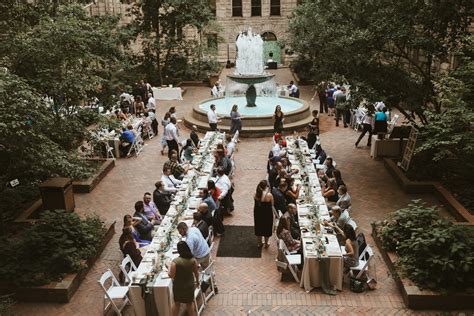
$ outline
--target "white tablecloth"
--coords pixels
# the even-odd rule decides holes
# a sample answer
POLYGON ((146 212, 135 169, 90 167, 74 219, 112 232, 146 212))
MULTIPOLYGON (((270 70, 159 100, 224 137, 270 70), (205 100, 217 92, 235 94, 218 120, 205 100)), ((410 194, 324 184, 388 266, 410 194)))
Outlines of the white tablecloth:
POLYGON ((183 100, 182 96, 182 92, 181 88, 177 87, 178 88, 168 88, 170 87, 164 88, 155 88, 154 86, 153 90, 154 98, 157 100, 183 100))

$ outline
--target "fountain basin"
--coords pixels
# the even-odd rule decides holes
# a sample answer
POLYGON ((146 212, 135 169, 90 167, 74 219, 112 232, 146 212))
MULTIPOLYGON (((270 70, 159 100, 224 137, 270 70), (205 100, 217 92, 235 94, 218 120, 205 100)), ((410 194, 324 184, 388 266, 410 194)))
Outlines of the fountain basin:
POLYGON ((268 73, 263 73, 265 74, 257 75, 243 75, 231 74, 227 75, 227 77, 232 79, 233 81, 244 84, 256 84, 265 82, 269 80, 275 76, 274 74, 268 73))
POLYGON ((203 100, 201 103, 194 106, 191 112, 185 115, 185 125, 189 127, 196 125, 200 131, 205 131, 209 130, 207 114, 210 108, 210 104, 216 104, 216 111, 222 119, 217 126, 222 131, 230 131, 230 114, 233 104, 237 104, 242 118, 242 131, 240 135, 250 137, 259 137, 273 135, 273 115, 276 105, 280 105, 285 116, 284 127, 285 132, 289 131, 300 130, 309 124, 312 119, 309 105, 300 99, 285 97, 257 97, 256 103, 257 107, 246 107, 246 97, 223 97, 203 100))

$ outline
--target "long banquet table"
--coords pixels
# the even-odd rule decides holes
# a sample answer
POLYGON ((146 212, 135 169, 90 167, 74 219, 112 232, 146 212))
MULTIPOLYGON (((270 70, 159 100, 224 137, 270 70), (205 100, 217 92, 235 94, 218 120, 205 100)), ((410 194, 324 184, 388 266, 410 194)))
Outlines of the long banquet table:
POLYGON ((293 167, 300 171, 294 175, 295 183, 303 185, 297 203, 298 216, 301 233, 301 240, 304 263, 300 284, 304 289, 308 292, 317 287, 334 287, 338 290, 342 290, 343 276, 343 255, 336 236, 328 231, 326 227, 322 225, 322 221, 330 219, 329 211, 322 193, 314 159, 315 154, 313 150, 309 150, 306 141, 292 137, 286 137, 288 157, 293 167))
POLYGON ((132 283, 129 293, 136 315, 145 315, 150 314, 146 306, 143 291, 150 297, 157 309, 159 315, 171 315, 171 309, 173 302, 172 281, 168 276, 166 264, 178 256, 176 248, 178 241, 182 239, 176 228, 177 224, 182 221, 191 226, 193 221, 192 216, 200 202, 199 193, 199 188, 207 188, 207 182, 211 175, 215 157, 211 154, 219 142, 224 141, 224 134, 217 132, 207 132, 201 143, 199 151, 194 157, 192 164, 195 167, 186 174, 171 206, 154 236, 151 243, 148 247, 138 268, 132 275, 132 283))

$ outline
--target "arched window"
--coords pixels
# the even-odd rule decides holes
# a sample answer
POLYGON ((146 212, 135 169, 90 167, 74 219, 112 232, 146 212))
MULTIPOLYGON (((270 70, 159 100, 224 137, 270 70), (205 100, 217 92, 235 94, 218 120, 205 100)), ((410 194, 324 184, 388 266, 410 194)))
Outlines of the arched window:
POLYGON ((264 41, 276 41, 277 39, 276 35, 274 33, 270 32, 264 32, 261 36, 264 41))
POLYGON ((232 16, 235 17, 242 17, 242 0, 232 0, 232 16))
POLYGON ((280 0, 271 0, 270 5, 270 15, 273 16, 278 16, 282 13, 280 13, 280 9, 281 5, 280 4, 280 0))
POLYGON ((261 16, 261 0, 251 0, 251 16, 261 16))

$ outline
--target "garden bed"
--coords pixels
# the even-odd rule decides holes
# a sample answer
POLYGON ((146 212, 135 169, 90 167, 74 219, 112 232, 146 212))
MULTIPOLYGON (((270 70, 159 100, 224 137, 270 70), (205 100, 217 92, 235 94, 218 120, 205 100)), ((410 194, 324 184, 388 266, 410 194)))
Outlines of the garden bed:
POLYGON ((470 309, 474 308, 474 294, 463 293, 443 294, 429 290, 421 290, 408 279, 400 277, 396 268, 396 262, 398 258, 396 253, 387 251, 383 248, 381 239, 378 234, 376 225, 372 222, 372 236, 386 264, 394 279, 407 307, 413 309, 470 309))
POLYGON ((115 233, 115 222, 107 224, 107 230, 101 244, 97 250, 96 255, 86 260, 87 267, 80 271, 81 272, 66 275, 61 281, 48 284, 43 286, 31 287, 20 287, 16 288, 11 286, 0 286, 0 293, 10 293, 14 292, 14 298, 16 301, 35 302, 46 302, 65 303, 69 302, 96 261, 100 256, 108 243, 112 238, 115 233))
POLYGON ((384 158, 384 165, 392 176, 405 192, 410 193, 433 193, 446 207, 454 217, 458 221, 474 225, 474 217, 441 183, 434 181, 411 181, 398 166, 394 160, 388 158, 384 158))
POLYGON ((92 191, 100 182, 110 171, 115 165, 115 160, 111 159, 90 159, 91 162, 100 163, 100 165, 97 170, 91 178, 83 180, 73 180, 73 189, 74 193, 88 193, 92 191))

